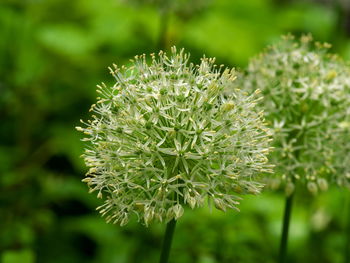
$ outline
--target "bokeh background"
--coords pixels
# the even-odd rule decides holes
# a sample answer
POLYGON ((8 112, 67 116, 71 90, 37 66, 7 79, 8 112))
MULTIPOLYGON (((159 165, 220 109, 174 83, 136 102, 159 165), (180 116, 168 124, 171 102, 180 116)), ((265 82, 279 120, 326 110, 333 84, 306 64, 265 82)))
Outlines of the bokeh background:
MULTIPOLYGON (((102 202, 88 193, 86 185, 81 182, 86 170, 80 156, 84 146, 80 140, 81 136, 74 128, 81 118, 86 120, 90 105, 96 100, 95 85, 101 82, 112 83, 113 79, 106 68, 113 63, 126 65, 135 54, 157 52, 160 48, 167 49, 173 45, 186 48, 195 63, 204 54, 217 57, 217 63, 244 69, 251 57, 284 34, 290 32, 297 35, 311 32, 315 39, 332 43, 334 51, 350 59, 350 0, 159 0, 0 0, 0 263, 157 263, 164 227, 160 224, 146 228, 133 221, 123 228, 106 223, 94 209, 102 202)), ((245 198, 241 206, 241 212, 230 211, 225 214, 205 207, 194 211, 187 210, 177 225, 171 258, 171 263, 223 263, 227 262, 250 263, 267 263, 276 261, 284 201, 282 192, 265 192, 262 196, 245 198)), ((290 237, 290 262, 341 263, 344 255, 346 212, 348 192, 333 186, 328 192, 315 197, 299 191, 293 216, 290 237)))

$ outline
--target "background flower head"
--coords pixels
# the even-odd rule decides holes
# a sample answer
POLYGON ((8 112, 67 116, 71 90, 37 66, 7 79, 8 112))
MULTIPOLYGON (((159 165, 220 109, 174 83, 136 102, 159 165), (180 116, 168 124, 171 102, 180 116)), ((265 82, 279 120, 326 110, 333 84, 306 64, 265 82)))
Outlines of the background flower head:
POLYGON ((240 82, 249 90, 260 88, 264 96, 263 105, 266 111, 267 118, 274 131, 274 145, 275 149, 271 155, 272 162, 276 165, 276 176, 270 180, 271 187, 277 187, 282 184, 288 195, 294 191, 294 183, 299 180, 314 194, 321 190, 327 190, 329 182, 334 180, 338 173, 337 164, 344 154, 338 150, 343 147, 340 140, 344 140, 344 133, 339 124, 344 121, 349 111, 350 73, 348 65, 335 55, 329 53, 330 44, 313 42, 311 36, 302 36, 300 40, 296 40, 290 35, 284 37, 280 42, 269 48, 250 62, 246 74, 240 82))

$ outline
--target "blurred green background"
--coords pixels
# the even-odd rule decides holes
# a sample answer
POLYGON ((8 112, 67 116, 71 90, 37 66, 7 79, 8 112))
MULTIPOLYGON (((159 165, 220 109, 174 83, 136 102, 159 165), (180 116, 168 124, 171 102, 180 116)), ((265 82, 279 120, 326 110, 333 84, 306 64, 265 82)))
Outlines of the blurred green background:
MULTIPOLYGON (((156 52, 161 47, 167 49, 173 45, 186 48, 195 62, 204 54, 217 57, 217 63, 243 68, 251 57, 285 33, 301 34, 311 32, 317 40, 333 43, 333 51, 350 58, 350 1, 346 0, 191 0, 150 1, 111 0, 0 0, 0 232, 0 263, 81 263, 128 263, 157 262, 165 225, 156 225, 146 228, 133 221, 124 228, 106 223, 94 209, 101 203, 93 195, 89 195, 85 184, 81 182, 86 170, 80 156, 84 146, 74 128, 81 118, 86 120, 90 105, 95 101, 95 85, 101 82, 112 83, 107 67, 113 63, 126 64, 135 54, 156 52)), ((170 262, 219 263, 229 262, 250 263, 267 263, 276 261, 284 202, 282 193, 265 193, 261 196, 244 198, 240 213, 232 211, 224 213, 206 208, 186 212, 178 223, 170 262)), ((344 232, 347 191, 333 187, 330 191, 315 198, 306 193, 298 192, 290 234, 290 262, 341 263, 343 255, 345 238, 344 232)))

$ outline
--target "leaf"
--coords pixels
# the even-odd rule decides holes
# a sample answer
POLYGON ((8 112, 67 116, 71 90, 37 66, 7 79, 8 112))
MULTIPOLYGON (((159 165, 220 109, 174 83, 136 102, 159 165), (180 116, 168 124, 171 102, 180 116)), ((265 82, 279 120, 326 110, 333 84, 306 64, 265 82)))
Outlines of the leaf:
POLYGON ((34 263, 35 261, 35 256, 32 250, 21 250, 15 251, 7 250, 9 251, 5 251, 2 255, 1 260, 2 263, 34 263))

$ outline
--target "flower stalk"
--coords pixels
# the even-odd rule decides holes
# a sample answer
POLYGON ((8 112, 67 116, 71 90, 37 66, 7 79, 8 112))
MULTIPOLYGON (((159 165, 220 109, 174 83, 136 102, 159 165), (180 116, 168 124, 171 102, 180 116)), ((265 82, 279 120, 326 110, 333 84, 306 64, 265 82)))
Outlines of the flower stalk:
POLYGON ((287 252, 288 240, 290 224, 292 212, 294 192, 288 196, 286 196, 285 201, 285 206, 283 218, 282 229, 282 233, 280 243, 279 259, 278 263, 286 263, 287 261, 287 252))
POLYGON ((159 263, 168 263, 169 256, 173 238, 174 232, 176 225, 177 220, 173 219, 169 221, 166 226, 166 231, 164 237, 160 259, 159 263))
MULTIPOLYGON (((344 263, 350 263, 350 219, 350 192, 348 191, 347 191, 346 196, 346 200, 345 204, 346 206, 345 208, 347 212, 346 215, 345 229, 345 233, 346 237, 345 238, 344 255, 344 263)), ((345 189, 347 190, 349 189, 345 189)))
POLYGON ((171 14, 169 5, 168 0, 164 0, 164 1, 160 7, 159 8, 159 25, 158 44, 158 49, 166 49, 167 47, 167 34, 169 23, 169 19, 171 14))

